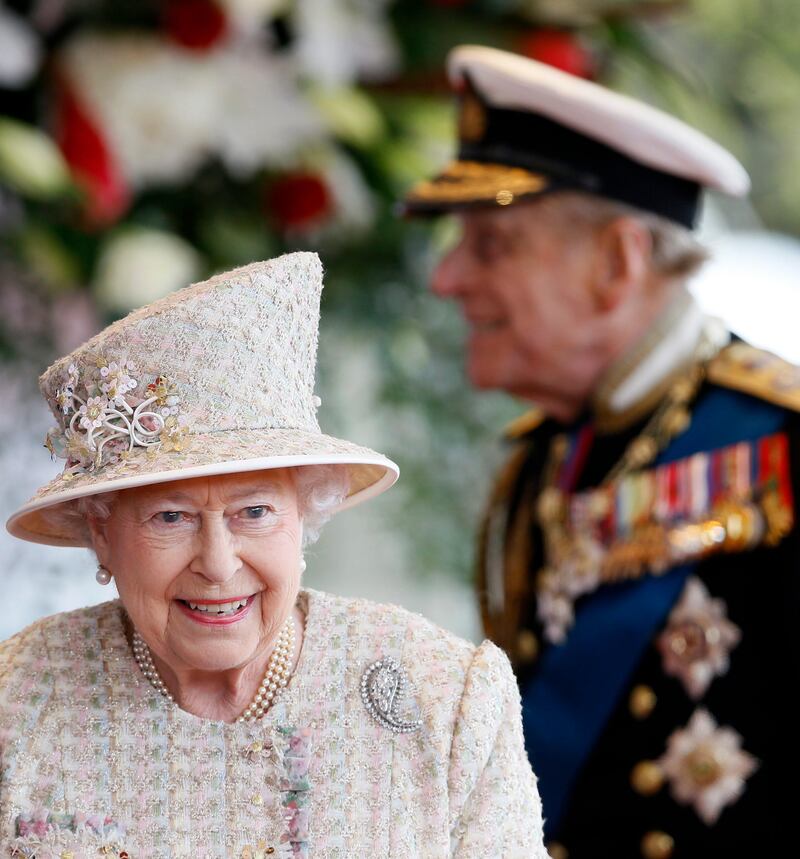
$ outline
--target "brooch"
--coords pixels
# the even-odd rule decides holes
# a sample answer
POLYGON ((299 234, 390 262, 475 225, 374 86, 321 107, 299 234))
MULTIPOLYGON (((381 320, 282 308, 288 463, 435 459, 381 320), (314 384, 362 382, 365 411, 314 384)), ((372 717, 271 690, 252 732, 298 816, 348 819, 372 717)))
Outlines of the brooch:
POLYGON ((413 699, 405 700, 408 683, 405 672, 395 659, 389 657, 371 663, 361 677, 361 696, 366 709, 375 720, 384 727, 396 733, 410 733, 420 729, 422 722, 416 711, 416 705, 413 699))

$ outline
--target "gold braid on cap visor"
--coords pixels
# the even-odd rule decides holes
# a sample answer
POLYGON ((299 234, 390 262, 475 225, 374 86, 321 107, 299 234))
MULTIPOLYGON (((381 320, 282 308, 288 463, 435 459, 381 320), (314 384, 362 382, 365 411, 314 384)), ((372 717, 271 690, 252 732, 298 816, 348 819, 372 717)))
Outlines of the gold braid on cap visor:
POLYGON ((546 189, 550 183, 545 177, 524 169, 500 164, 471 161, 454 161, 435 179, 420 183, 413 188, 405 200, 409 204, 450 203, 454 204, 474 202, 493 201, 500 205, 509 205, 518 196, 537 193, 546 189))

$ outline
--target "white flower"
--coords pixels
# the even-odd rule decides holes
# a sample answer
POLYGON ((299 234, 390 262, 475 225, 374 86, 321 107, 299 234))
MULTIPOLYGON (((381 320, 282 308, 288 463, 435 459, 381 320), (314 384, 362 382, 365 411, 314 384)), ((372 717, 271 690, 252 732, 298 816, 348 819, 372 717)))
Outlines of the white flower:
MULTIPOLYGON (((193 247, 176 235, 161 231, 142 228, 130 228, 116 233, 106 244, 101 253, 95 275, 94 290, 100 304, 113 311, 126 311, 150 303, 195 280, 200 272, 200 259, 193 247)), ((120 378, 131 390, 129 374, 120 378)))
POLYGON ((0 86, 7 88, 24 87, 39 67, 42 53, 38 38, 33 30, 22 17, 3 7, 0 7, 0 86))
POLYGON ((289 0, 219 0, 220 4, 228 17, 240 30, 247 32, 255 31, 284 11, 289 4, 289 0))
POLYGON ((81 415, 80 426, 88 430, 101 427, 105 416, 105 411, 108 405, 108 399, 105 397, 89 397, 86 403, 79 408, 79 414, 81 415))
POLYGON ((270 54, 263 45, 235 42, 204 53, 185 51, 159 36, 136 34, 113 35, 83 34, 68 44, 62 62, 79 93, 95 115, 128 182, 133 186, 186 181, 205 160, 217 155, 235 175, 246 175, 267 164, 283 165, 296 155, 297 149, 325 136, 324 123, 299 90, 295 68, 287 59, 270 54))
POLYGON ((125 393, 136 388, 139 383, 127 374, 131 367, 124 362, 120 365, 115 362, 112 362, 106 366, 100 368, 100 374, 104 381, 100 384, 100 388, 107 397, 119 405, 125 404, 125 393))
POLYGON ((392 36, 386 9, 388 0, 298 0, 294 5, 293 21, 298 35, 296 53, 303 71, 316 80, 329 85, 344 84, 366 79, 373 80, 385 78, 395 72, 399 64, 399 51, 392 36))
POLYGON ((215 99, 218 109, 211 145, 234 176, 246 176, 264 165, 284 166, 293 162, 299 151, 325 138, 326 134, 322 119, 300 91, 294 67, 286 58, 266 54, 255 46, 239 46, 238 50, 219 51, 209 56, 208 60, 215 87, 215 99))
POLYGON ((745 781, 758 768, 758 762, 753 756, 741 749, 741 736, 731 728, 719 728, 711 715, 704 709, 697 709, 687 727, 676 731, 669 737, 667 750, 658 763, 670 783, 672 796, 680 803, 692 805, 696 812, 707 825, 714 825, 724 807, 736 801, 744 791, 745 781))
POLYGON ((161 37, 141 34, 116 34, 82 33, 65 47, 61 65, 96 119, 127 181, 135 187, 157 182, 178 183, 186 180, 211 153, 211 141, 215 123, 222 121, 212 70, 205 55, 181 50, 161 37))

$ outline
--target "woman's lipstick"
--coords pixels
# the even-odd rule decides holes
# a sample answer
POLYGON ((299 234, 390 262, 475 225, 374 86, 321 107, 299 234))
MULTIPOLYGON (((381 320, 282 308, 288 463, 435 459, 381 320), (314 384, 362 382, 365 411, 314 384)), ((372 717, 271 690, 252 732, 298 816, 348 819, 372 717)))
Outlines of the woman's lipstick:
POLYGON ((245 618, 249 612, 256 595, 252 595, 225 599, 209 600, 203 599, 191 600, 177 599, 176 601, 182 612, 194 622, 205 625, 227 625, 238 622, 245 618))

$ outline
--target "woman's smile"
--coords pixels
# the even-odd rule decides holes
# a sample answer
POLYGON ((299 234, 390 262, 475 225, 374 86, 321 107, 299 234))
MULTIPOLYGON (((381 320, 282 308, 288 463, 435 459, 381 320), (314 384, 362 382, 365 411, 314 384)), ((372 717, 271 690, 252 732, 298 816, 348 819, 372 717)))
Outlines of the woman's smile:
POLYGON ((257 595, 252 593, 251 595, 217 600, 185 600, 180 598, 175 600, 182 613, 196 623, 207 625, 227 625, 241 621, 248 615, 257 595))

